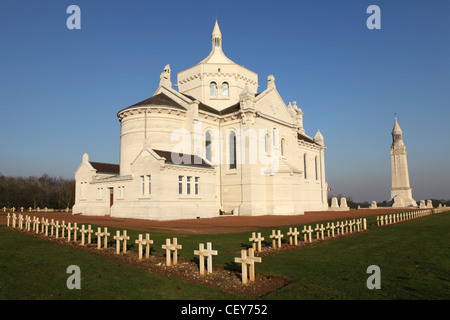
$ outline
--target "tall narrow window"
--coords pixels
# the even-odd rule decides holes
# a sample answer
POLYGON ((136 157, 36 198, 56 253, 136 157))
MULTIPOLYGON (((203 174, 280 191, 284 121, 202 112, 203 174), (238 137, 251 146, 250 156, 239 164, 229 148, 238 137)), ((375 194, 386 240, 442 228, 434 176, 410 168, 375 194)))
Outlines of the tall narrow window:
POLYGON ((305 152, 304 157, 304 179, 307 179, 307 157, 305 152))
POLYGON ((199 193, 199 177, 195 177, 195 195, 198 195, 199 193))
POLYGON ((152 194, 151 193, 151 175, 147 175, 147 179, 148 195, 152 194))
POLYGON ((178 192, 180 196, 183 192, 183 176, 179 176, 179 187, 178 185, 179 189, 178 192))
POLYGON ((273 139, 272 143, 274 147, 277 145, 278 138, 277 129, 275 128, 273 128, 273 133, 272 135, 273 139))
POLYGON ((87 182, 81 182, 81 198, 86 198, 87 196, 87 182))
POLYGON ((222 95, 225 96, 229 96, 229 84, 226 82, 225 81, 222 85, 222 95))
POLYGON ((269 153, 269 135, 267 134, 265 134, 264 143, 265 150, 265 154, 268 155, 269 153))
POLYGON ((189 175, 187 178, 187 194, 190 195, 191 191, 191 178, 189 175))
POLYGON ((229 135, 229 157, 230 163, 229 168, 232 169, 236 169, 236 136, 235 132, 231 131, 229 135))
POLYGON ((212 159, 211 141, 211 132, 209 131, 207 131, 205 135, 205 157, 210 163, 212 159))
POLYGON ((210 95, 215 95, 213 96, 217 95, 217 86, 216 82, 211 82, 210 85, 210 95))
POLYGON ((318 179, 318 159, 316 155, 315 160, 315 177, 317 181, 318 179))
POLYGON ((143 176, 141 176, 141 195, 144 195, 145 193, 145 177, 143 176))
POLYGON ((280 146, 281 156, 285 156, 285 149, 284 151, 285 147, 285 140, 283 137, 281 140, 280 146))

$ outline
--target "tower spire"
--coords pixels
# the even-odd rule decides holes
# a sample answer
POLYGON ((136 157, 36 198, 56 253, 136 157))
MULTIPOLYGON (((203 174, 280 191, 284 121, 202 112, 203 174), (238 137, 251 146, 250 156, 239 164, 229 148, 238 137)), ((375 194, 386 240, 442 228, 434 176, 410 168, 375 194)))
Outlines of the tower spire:
POLYGON ((217 17, 215 23, 214 28, 212 34, 212 48, 213 50, 217 48, 222 49, 222 35, 218 24, 217 17))

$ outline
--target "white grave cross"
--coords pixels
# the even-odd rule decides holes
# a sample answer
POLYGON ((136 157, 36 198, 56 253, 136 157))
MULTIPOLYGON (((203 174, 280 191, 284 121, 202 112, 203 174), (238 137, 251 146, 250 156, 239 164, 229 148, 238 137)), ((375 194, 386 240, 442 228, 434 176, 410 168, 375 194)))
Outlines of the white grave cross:
POLYGON ((277 231, 277 234, 275 234, 275 230, 272 230, 272 235, 271 233, 270 238, 273 239, 272 242, 273 249, 277 247, 276 242, 278 242, 278 247, 281 248, 281 239, 284 235, 283 234, 282 235, 280 230, 277 231))
POLYGON ((247 257, 247 251, 245 250, 241 250, 241 257, 235 257, 235 262, 237 263, 241 263, 242 267, 242 281, 243 285, 248 283, 247 270, 247 265, 250 265, 250 281, 254 281, 255 279, 255 272, 254 263, 256 262, 260 263, 262 258, 258 257, 254 257, 254 252, 252 248, 249 248, 248 251, 249 253, 247 257))
POLYGON ((173 244, 169 243, 171 242, 170 239, 167 238, 166 240, 166 244, 161 246, 163 247, 162 248, 166 250, 166 265, 168 266, 177 265, 177 250, 182 249, 182 246, 177 244, 177 238, 173 238, 173 244), (171 261, 171 251, 173 251, 173 258, 171 261))
POLYGON ((289 237, 289 241, 292 246, 293 242, 293 237, 294 239, 294 244, 297 245, 298 245, 298 240, 297 235, 298 237, 299 233, 295 227, 293 232, 291 227, 290 226, 289 231, 287 234, 289 237))
POLYGON ((207 273, 212 273, 212 256, 218 254, 218 250, 212 250, 212 244, 211 242, 207 242, 207 248, 205 251, 204 246, 203 242, 199 244, 199 250, 194 250, 194 255, 198 255, 199 257, 199 261, 200 275, 204 275, 205 273, 204 264, 205 266, 204 259, 206 256, 207 260, 207 273))

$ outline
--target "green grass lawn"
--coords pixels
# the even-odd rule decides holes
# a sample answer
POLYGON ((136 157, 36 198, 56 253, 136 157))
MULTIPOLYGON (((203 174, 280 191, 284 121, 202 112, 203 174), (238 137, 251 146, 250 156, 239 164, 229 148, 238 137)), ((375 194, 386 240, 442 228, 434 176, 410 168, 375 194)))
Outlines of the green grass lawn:
MULTIPOLYGON (((368 218, 370 232, 358 234, 348 238, 330 241, 311 246, 263 257, 263 261, 255 267, 257 273, 287 277, 293 280, 292 284, 266 295, 262 299, 290 300, 295 299, 450 299, 450 214, 445 213, 385 227, 376 227, 375 217, 368 218), (369 290, 365 283, 369 276, 366 272, 368 265, 378 265, 381 270, 381 290, 369 290)), ((120 263, 49 242, 40 240, 0 228, 0 299, 177 299, 248 299, 247 297, 230 294, 222 291, 161 276, 120 263), (66 286, 67 275, 66 270, 69 265, 78 265, 81 270, 81 290, 69 290, 66 286)), ((213 242, 213 249, 220 251, 214 259, 214 265, 230 267, 241 249, 248 247, 250 232, 219 235, 186 235, 151 233, 151 237, 155 242, 153 254, 163 255, 161 247, 167 237, 177 237, 183 249, 179 251, 181 259, 192 260, 199 242, 213 242)), ((127 230, 133 243, 140 231, 127 230)), ((267 241, 272 229, 261 231, 267 241)), ((116 229, 108 228, 113 236, 116 229)), ((286 234, 287 228, 279 228, 286 234)), ((130 249, 137 250, 134 244, 130 249)))

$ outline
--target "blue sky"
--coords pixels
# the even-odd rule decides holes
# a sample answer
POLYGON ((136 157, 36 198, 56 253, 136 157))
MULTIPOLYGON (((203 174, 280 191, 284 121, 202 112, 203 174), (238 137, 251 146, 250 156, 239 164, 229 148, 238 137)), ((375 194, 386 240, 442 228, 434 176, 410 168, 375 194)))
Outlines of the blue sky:
POLYGON ((116 115, 119 110, 152 96, 158 86, 160 73, 166 64, 170 64, 175 82, 176 73, 195 65, 209 54, 211 47, 210 37, 216 16, 222 30, 224 51, 229 58, 258 74, 261 90, 265 89, 267 76, 273 73, 280 94, 286 103, 296 100, 304 113, 304 124, 307 134, 313 137, 318 128, 324 136, 326 147, 326 177, 334 195, 341 194, 349 196, 358 201, 389 200, 391 183, 389 151, 395 112, 404 133, 413 196, 417 200, 435 198, 450 199, 450 125, 450 0, 419 1, 344 0, 278 1, 101 1, 34 1, 2 0, 0 14, 0 107, 1 113, 0 172, 4 175, 48 175, 72 178, 85 152, 93 161, 119 163, 120 125, 116 115), (381 8, 381 30, 370 30, 366 27, 367 7, 374 4, 381 8), (66 8, 73 3, 81 8, 81 30, 68 30, 66 8))

